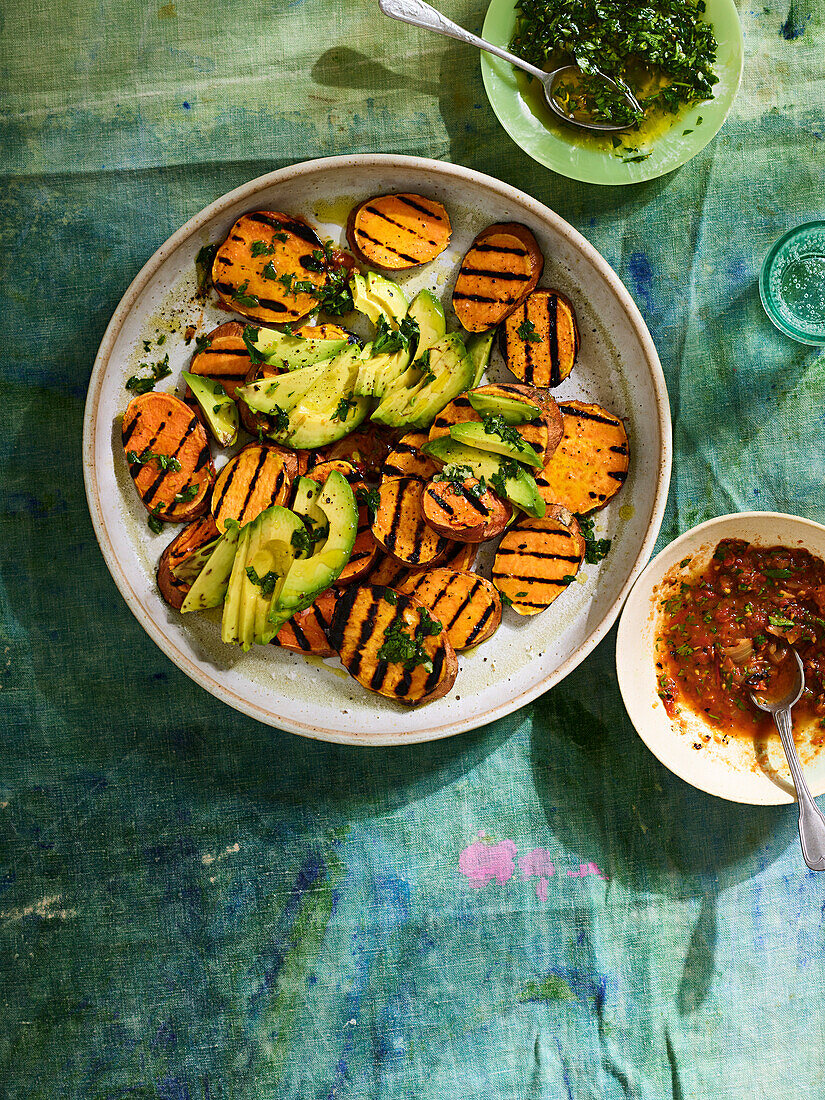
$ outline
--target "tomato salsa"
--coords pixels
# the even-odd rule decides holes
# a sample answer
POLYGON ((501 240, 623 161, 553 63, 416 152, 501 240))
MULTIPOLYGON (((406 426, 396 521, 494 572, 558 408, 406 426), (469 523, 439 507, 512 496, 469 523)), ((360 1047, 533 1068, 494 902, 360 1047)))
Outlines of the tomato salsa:
POLYGON ((772 718, 752 704, 750 692, 775 698, 785 693, 782 681, 788 673, 787 645, 796 647, 805 668, 805 692, 793 711, 795 729, 813 722, 819 727, 813 741, 825 740, 825 562, 805 550, 782 547, 758 547, 741 540, 727 539, 719 543, 707 568, 701 573, 675 583, 660 599, 656 649, 658 692, 670 717, 676 716, 677 702, 702 715, 708 724, 726 736, 762 734, 773 730, 772 718))

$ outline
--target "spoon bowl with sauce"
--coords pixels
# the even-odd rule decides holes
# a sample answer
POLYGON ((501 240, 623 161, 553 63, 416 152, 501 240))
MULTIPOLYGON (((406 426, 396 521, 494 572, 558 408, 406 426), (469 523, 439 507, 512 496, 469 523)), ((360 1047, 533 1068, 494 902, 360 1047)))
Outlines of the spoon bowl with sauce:
POLYGON ((805 676, 803 663, 797 651, 791 645, 787 650, 770 697, 758 692, 751 692, 750 697, 755 706, 772 715, 783 746, 796 790, 800 813, 799 820, 800 842, 805 863, 813 870, 820 871, 825 870, 825 817, 813 799, 804 776, 794 743, 791 711, 802 695, 805 685, 805 676))
POLYGON ((585 130, 602 133, 619 133, 627 130, 644 117, 644 110, 631 91, 602 72, 587 75, 591 85, 595 82, 603 83, 605 91, 624 104, 626 117, 619 123, 600 120, 593 116, 588 106, 590 97, 584 95, 574 110, 566 106, 567 98, 564 93, 565 81, 582 82, 583 75, 576 65, 566 65, 549 72, 542 70, 504 49, 489 42, 459 26, 422 0, 379 0, 379 8, 387 16, 420 28, 430 30, 478 48, 502 59, 532 76, 541 84, 547 105, 554 114, 569 125, 585 130))

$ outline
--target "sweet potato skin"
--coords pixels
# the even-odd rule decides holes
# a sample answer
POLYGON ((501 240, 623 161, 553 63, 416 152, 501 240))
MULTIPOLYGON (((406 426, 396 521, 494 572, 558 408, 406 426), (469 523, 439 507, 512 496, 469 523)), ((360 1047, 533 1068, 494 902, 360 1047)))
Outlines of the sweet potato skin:
POLYGON ((479 543, 496 537, 504 531, 512 515, 512 507, 487 488, 481 491, 480 481, 469 477, 460 484, 434 478, 427 485, 422 496, 422 508, 425 521, 434 531, 452 540, 469 543, 479 543))

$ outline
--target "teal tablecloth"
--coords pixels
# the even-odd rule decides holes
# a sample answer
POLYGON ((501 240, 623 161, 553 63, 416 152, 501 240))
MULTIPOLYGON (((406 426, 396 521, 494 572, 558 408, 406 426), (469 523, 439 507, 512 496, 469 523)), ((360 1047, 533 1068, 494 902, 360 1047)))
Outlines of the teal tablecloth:
MULTIPOLYGON (((699 520, 730 510, 771 507, 825 521, 825 357, 781 338, 761 312, 755 280, 766 247, 790 225, 825 215, 825 27, 821 7, 740 5, 747 47, 744 86, 723 132, 684 169, 650 184, 615 190, 577 185, 538 168, 501 132, 483 95, 476 57, 459 45, 380 19, 374 0, 61 4, 53 0, 9 0, 4 11, 0 288, 3 304, 0 536, 2 571, 0 834, 0 1094, 10 1099, 159 1097, 164 1100, 478 1097, 821 1100, 825 1093, 824 880, 802 867, 793 808, 745 809, 697 793, 661 768, 628 725, 615 683, 612 635, 567 681, 509 720, 447 742, 389 752, 331 747, 272 731, 231 711, 195 686, 164 658, 134 621, 105 570, 85 508, 80 455, 82 408, 96 345, 123 290, 149 255, 176 227, 219 194, 264 171, 310 156, 374 150, 434 155, 494 174, 545 201, 584 233, 625 279, 653 331, 671 391, 677 460, 662 542, 699 520)), ((481 27, 482 5, 454 0, 441 6, 467 26, 481 27)))

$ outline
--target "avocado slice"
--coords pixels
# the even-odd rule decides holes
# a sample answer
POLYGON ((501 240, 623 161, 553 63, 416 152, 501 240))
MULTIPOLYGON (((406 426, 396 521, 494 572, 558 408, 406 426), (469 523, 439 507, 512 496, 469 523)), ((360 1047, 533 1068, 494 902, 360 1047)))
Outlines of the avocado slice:
POLYGON ((421 450, 446 466, 453 465, 470 467, 475 478, 484 478, 494 490, 532 517, 541 518, 545 513, 545 503, 540 494, 534 478, 519 464, 498 454, 481 451, 461 443, 447 436, 442 436, 425 444, 421 450))
POLYGON ((329 524, 329 534, 325 542, 308 558, 294 561, 276 598, 273 602, 269 617, 275 632, 294 614, 310 605, 316 597, 337 579, 350 557, 357 533, 358 510, 352 488, 339 471, 332 471, 322 487, 316 503, 329 524))
POLYGON ((337 441, 348 434, 364 421, 369 409, 369 398, 355 395, 354 390, 360 364, 361 349, 347 350, 340 354, 303 397, 289 412, 288 426, 271 437, 298 449, 318 448, 337 441))
POLYGON ((274 416, 281 412, 288 412, 310 391, 335 361, 331 358, 274 378, 265 378, 237 388, 236 393, 254 411, 274 416))
POLYGON ((396 328, 400 325, 401 321, 408 312, 408 301, 402 290, 395 282, 371 270, 366 277, 367 292, 370 298, 377 303, 396 328))
POLYGON ((507 425, 517 425, 537 420, 542 417, 542 410, 537 404, 524 400, 520 400, 502 395, 480 392, 474 390, 468 393, 468 398, 473 409, 481 415, 501 416, 507 425))
POLYGON ((238 538, 237 547, 233 562, 226 592, 222 618, 221 639, 224 643, 236 644, 240 642, 239 626, 240 622, 241 600, 245 575, 245 567, 250 531, 248 525, 241 529, 238 538))
POLYGON ((456 441, 483 451, 493 452, 540 469, 544 467, 544 459, 519 434, 517 428, 500 422, 499 426, 505 434, 494 428, 496 420, 488 416, 484 423, 468 422, 452 425, 450 429, 450 436, 456 441))
POLYGON ((406 315, 416 321, 419 331, 419 337, 415 355, 419 357, 446 335, 446 323, 443 305, 432 292, 423 288, 412 301, 406 315))
POLYGON ((224 601, 238 546, 240 528, 234 523, 229 526, 218 540, 203 567, 194 581, 181 606, 181 613, 196 611, 221 605, 224 601))
POLYGON ((410 349, 402 347, 395 352, 372 354, 372 344, 367 344, 364 349, 364 358, 360 365, 354 388, 354 395, 359 396, 367 396, 382 397, 387 387, 406 370, 410 360, 410 349))
POLYGON ((311 530, 317 544, 317 548, 321 549, 327 536, 322 539, 317 537, 328 528, 328 522, 326 516, 316 504, 322 488, 321 483, 310 478, 301 476, 296 481, 292 506, 292 511, 302 519, 307 527, 311 530))
POLYGON ((426 371, 418 382, 408 373, 400 377, 389 389, 371 418, 390 427, 419 428, 428 427, 443 408, 469 386, 473 377, 474 368, 459 333, 452 333, 439 340, 427 351, 425 360, 417 359, 409 372, 426 371))
POLYGON ((191 391, 204 415, 210 430, 220 447, 231 447, 237 440, 239 421, 238 407, 235 402, 226 392, 221 384, 213 379, 183 371, 182 376, 191 391))
POLYGON ((220 541, 221 535, 216 537, 204 544, 181 560, 176 565, 171 567, 171 571, 176 580, 192 585, 203 570, 220 541))
POLYGON ((245 604, 241 624, 241 643, 246 650, 252 644, 268 644, 275 635, 269 619, 269 612, 295 559, 305 553, 306 528, 301 518, 291 511, 280 506, 272 506, 253 521, 258 527, 257 540, 254 533, 250 538, 246 571, 250 588, 245 590, 245 597, 252 588, 250 604, 245 604))
POLYGON ((484 372, 488 365, 496 331, 496 328, 483 332, 470 334, 466 342, 467 351, 475 366, 475 374, 472 384, 473 388, 477 387, 481 382, 484 372))
POLYGON ((407 300, 400 288, 390 280, 373 272, 369 272, 366 278, 357 271, 350 278, 350 287, 353 298, 354 308, 366 315, 376 327, 380 318, 384 317, 392 329, 398 329, 401 321, 407 312, 408 305, 407 300))
POLYGON ((286 334, 277 330, 261 328, 253 345, 269 364, 285 368, 290 371, 330 359, 346 347, 349 341, 345 339, 332 339, 308 338, 286 334))

